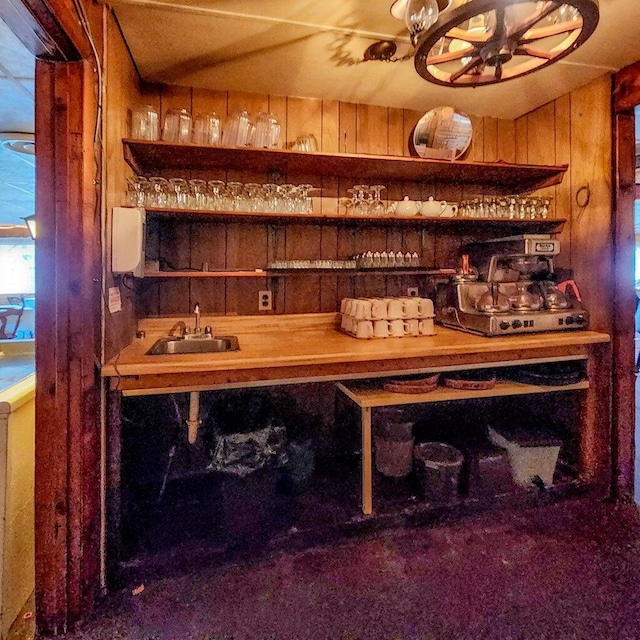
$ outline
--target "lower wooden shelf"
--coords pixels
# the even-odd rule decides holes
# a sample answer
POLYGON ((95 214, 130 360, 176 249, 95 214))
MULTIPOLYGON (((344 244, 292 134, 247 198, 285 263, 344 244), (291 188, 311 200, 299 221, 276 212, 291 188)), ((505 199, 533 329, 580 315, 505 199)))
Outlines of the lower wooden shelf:
POLYGON ((405 394, 386 391, 371 383, 337 383, 337 387, 355 403, 362 408, 441 402, 482 398, 575 391, 589 388, 589 384, 587 380, 573 384, 554 386, 541 386, 510 381, 498 381, 493 388, 484 390, 461 390, 444 387, 439 387, 430 392, 421 394, 405 394))

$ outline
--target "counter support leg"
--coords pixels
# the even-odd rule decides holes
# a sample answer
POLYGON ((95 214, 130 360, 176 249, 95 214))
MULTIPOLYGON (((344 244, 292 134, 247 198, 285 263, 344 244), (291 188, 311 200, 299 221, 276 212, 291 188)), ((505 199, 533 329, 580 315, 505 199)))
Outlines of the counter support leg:
POLYGON ((362 510, 365 515, 372 515, 372 438, 371 415, 372 411, 370 407, 362 407, 362 482, 362 510))

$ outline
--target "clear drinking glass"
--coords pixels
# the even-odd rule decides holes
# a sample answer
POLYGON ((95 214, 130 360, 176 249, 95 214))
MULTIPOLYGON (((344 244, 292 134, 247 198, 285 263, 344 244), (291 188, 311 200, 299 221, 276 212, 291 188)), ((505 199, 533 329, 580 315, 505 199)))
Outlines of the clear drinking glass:
POLYGON ((131 125, 131 138, 141 140, 157 141, 160 137, 158 113, 154 107, 150 105, 141 105, 132 110, 131 125))
POLYGON ((169 187, 168 182, 165 178, 159 177, 149 177, 149 189, 148 194, 145 200, 149 206, 161 208, 166 208, 168 203, 168 195, 169 187))
POLYGON ((216 145, 220 144, 221 134, 221 124, 220 119, 214 111, 210 113, 200 113, 195 116, 193 122, 193 130, 192 141, 197 144, 210 145, 216 145))
POLYGON ((226 186, 228 192, 230 208, 231 211, 243 211, 245 203, 244 201, 243 192, 244 187, 243 183, 234 181, 229 181, 226 186))
POLYGON ((211 180, 207 182, 208 188, 208 208, 217 211, 223 211, 229 209, 228 200, 226 196, 226 186, 223 180, 211 180))
POLYGON ((386 208, 381 199, 381 191, 387 188, 385 185, 378 184, 370 186, 371 196, 371 201, 369 202, 370 212, 369 210, 370 215, 381 216, 386 214, 386 208))
POLYGON ((143 207, 148 203, 146 202, 149 189, 149 182, 144 176, 135 176, 127 178, 127 192, 126 199, 127 205, 135 207, 143 207))
POLYGON ((208 204, 207 193, 207 184, 205 180, 199 179, 189 179, 190 201, 192 208, 200 210, 207 209, 208 204))
POLYGON ((254 126, 248 112, 244 110, 236 110, 229 115, 223 128, 222 140, 222 144, 226 146, 245 146, 249 144, 253 131, 254 126))
POLYGON ((191 141, 192 118, 190 112, 185 109, 169 109, 165 115, 162 136, 162 140, 170 142, 177 142, 182 143, 191 141))
POLYGON ((186 180, 182 178, 169 178, 169 187, 168 202, 169 206, 174 206, 178 208, 187 208, 189 205, 189 186, 186 180))
POLYGON ((265 112, 257 115, 255 121, 255 129, 252 136, 251 145, 258 148, 278 148, 280 144, 280 137, 281 127, 277 117, 273 113, 265 112))

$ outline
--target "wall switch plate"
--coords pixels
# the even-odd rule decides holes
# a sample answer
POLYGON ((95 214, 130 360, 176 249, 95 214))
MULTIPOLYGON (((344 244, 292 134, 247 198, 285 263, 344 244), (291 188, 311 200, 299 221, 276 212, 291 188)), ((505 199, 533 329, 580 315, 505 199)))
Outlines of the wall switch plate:
POLYGON ((272 300, 272 292, 269 290, 265 290, 263 291, 259 291, 258 308, 259 311, 273 311, 272 300))
POLYGON ((417 297, 419 296, 419 292, 418 287, 408 287, 407 290, 407 296, 412 297, 417 297))

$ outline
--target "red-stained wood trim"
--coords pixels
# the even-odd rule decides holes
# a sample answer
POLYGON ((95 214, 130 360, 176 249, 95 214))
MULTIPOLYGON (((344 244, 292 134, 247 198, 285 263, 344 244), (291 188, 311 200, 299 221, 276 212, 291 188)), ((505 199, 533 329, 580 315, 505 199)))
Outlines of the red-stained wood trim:
POLYGON ((80 50, 88 46, 88 42, 80 28, 78 21, 67 17, 63 28, 56 18, 50 6, 55 4, 66 5, 65 11, 75 16, 71 3, 44 2, 40 0, 6 0, 0 4, 0 17, 31 53, 38 58, 54 61, 68 61, 79 60, 81 56, 80 50), (64 28, 70 28, 75 32, 71 38, 64 28))
POLYGON ((36 61, 36 137, 38 141, 36 199, 38 222, 36 287, 38 295, 36 358, 36 446, 35 499, 37 628, 43 634, 62 634, 91 610, 99 589, 100 467, 99 382, 95 365, 100 355, 100 280, 100 236, 95 214, 96 195, 93 183, 96 169, 93 165, 93 133, 95 110, 92 94, 95 78, 88 62, 56 63, 36 61))
MULTIPOLYGON (((633 109, 625 113, 619 113, 614 116, 614 182, 615 186, 614 233, 614 315, 612 339, 614 365, 612 378, 613 394, 612 418, 613 430, 612 438, 613 484, 615 493, 619 495, 634 495, 635 423, 635 344, 635 321, 634 312, 637 301, 634 285, 634 260, 635 246, 634 223, 634 201, 637 196, 637 186, 635 182, 635 120, 633 109)), ((636 68, 640 79, 640 67, 636 68)), ((618 77, 615 81, 618 87, 618 77)))
MULTIPOLYGON (((622 113, 630 110, 640 103, 640 61, 626 67, 618 72, 615 76, 614 101, 613 105, 615 113, 622 113)), ((632 140, 636 139, 633 136, 632 140)))

